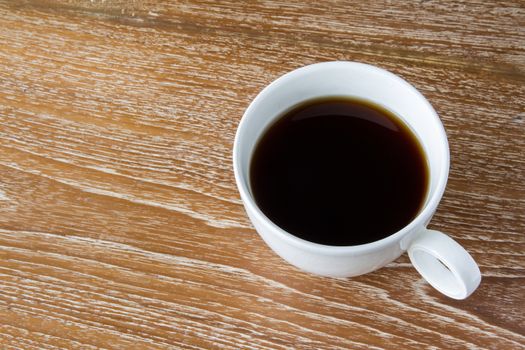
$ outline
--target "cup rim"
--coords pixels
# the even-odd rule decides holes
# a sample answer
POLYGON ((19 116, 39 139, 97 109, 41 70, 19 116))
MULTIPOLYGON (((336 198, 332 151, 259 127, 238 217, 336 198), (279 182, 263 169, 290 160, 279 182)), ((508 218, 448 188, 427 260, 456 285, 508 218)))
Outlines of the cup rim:
POLYGON ((419 225, 426 222, 431 218, 441 199, 445 190, 449 172, 450 162, 450 154, 447 136, 443 125, 437 113, 427 99, 413 86, 405 80, 397 75, 379 67, 365 63, 350 61, 327 61, 304 66, 291 71, 274 80, 258 93, 245 111, 239 123, 236 133, 233 146, 233 161, 234 175, 241 198, 248 212, 252 212, 263 219, 262 221, 275 235, 290 244, 309 251, 313 251, 330 254, 366 253, 398 241, 419 225), (340 69, 359 68, 375 71, 397 81, 416 94, 428 108, 431 117, 437 120, 439 137, 441 138, 444 149, 444 165, 439 171, 436 188, 431 194, 425 206, 412 221, 400 230, 382 239, 360 245, 340 246, 334 246, 321 244, 302 239, 288 232, 277 225, 263 213, 256 203, 247 186, 248 179, 243 178, 241 169, 239 143, 249 115, 256 108, 259 103, 270 91, 275 89, 287 81, 307 72, 321 71, 338 65, 340 69))

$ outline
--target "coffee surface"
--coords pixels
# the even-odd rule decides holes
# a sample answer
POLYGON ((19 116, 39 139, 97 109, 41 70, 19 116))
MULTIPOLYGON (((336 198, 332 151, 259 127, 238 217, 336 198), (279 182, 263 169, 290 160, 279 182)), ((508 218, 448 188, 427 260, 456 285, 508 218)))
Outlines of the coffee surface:
POLYGON ((379 105, 356 99, 334 97, 308 101, 294 108, 279 118, 264 133, 258 142, 250 164, 250 182, 252 193, 258 206, 269 219, 286 231, 305 240, 326 245, 343 246, 363 244, 379 240, 396 232, 408 224, 418 214, 424 203, 428 185, 428 166, 422 147, 413 132, 395 115, 379 105))

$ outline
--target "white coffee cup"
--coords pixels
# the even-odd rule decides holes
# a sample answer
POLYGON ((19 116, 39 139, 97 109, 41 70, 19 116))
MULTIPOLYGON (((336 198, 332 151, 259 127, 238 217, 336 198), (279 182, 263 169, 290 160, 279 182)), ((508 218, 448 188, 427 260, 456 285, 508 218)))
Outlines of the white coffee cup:
POLYGON ((448 236, 440 232, 426 228, 436 209, 445 189, 449 170, 449 151, 447 138, 441 121, 429 102, 411 85, 401 78, 385 70, 367 64, 339 61, 314 64, 300 68, 282 76, 263 89, 248 107, 238 127, 234 143, 233 154, 234 173, 239 191, 247 213, 257 231, 267 244, 283 259, 305 271, 325 276, 348 277, 364 274, 384 266, 399 257, 404 251, 408 251, 411 262, 420 274, 437 290, 454 299, 465 299, 479 286, 481 275, 478 266, 465 249, 448 236), (331 96, 348 96, 368 100, 384 107, 393 112, 403 120, 417 136, 423 146, 428 161, 430 177, 428 193, 424 207, 414 220, 399 231, 383 239, 366 244, 351 246, 333 246, 323 245, 304 240, 285 231, 272 222, 257 206, 253 197, 249 180, 250 161, 258 140, 273 121, 294 106, 311 99, 331 96))

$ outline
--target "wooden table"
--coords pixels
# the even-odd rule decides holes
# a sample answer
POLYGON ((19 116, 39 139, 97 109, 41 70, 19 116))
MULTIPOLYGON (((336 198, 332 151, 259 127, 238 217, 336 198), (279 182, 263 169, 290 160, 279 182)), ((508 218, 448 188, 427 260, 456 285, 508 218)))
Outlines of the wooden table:
POLYGON ((59 1, 0 1, 0 349, 147 349, 202 348, 251 349, 479 349, 525 349, 525 3, 520 0, 497 3, 479 0, 460 2, 422 1, 401 2, 273 1, 241 3, 234 1, 189 1, 166 3, 153 1, 67 0, 59 1), (431 227, 448 233, 466 247, 478 262, 484 278, 478 290, 466 301, 449 300, 431 288, 412 268, 406 255, 377 272, 351 279, 329 279, 306 274, 285 263, 262 242, 245 215, 234 181, 231 156, 234 132, 246 106, 264 86, 282 74, 297 67, 327 60, 363 61, 391 70, 415 85, 434 104, 448 132, 452 161, 449 185, 431 227))

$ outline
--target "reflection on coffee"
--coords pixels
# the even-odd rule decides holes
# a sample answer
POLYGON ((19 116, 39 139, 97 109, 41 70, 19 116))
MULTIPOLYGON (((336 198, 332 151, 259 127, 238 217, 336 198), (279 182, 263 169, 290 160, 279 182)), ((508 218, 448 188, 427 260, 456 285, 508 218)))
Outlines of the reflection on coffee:
POLYGON ((411 130, 393 113, 374 103, 357 99, 334 97, 307 101, 297 106, 278 118, 263 134, 257 144, 250 164, 250 183, 252 193, 258 206, 267 217, 284 230, 300 238, 320 244, 340 246, 365 244, 384 238, 398 231, 414 219, 424 204, 429 180, 428 166, 422 146, 411 130))

